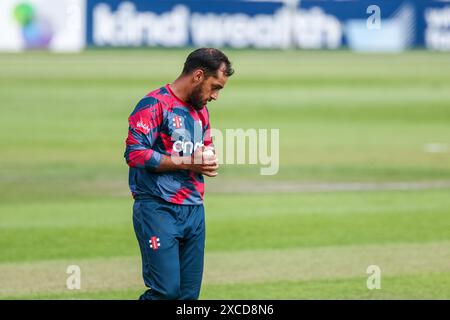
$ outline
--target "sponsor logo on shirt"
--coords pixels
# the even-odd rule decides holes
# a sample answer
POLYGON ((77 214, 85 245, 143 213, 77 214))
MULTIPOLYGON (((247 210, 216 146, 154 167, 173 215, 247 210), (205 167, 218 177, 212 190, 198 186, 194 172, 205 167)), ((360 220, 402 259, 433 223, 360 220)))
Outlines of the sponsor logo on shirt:
POLYGON ((173 125, 176 129, 180 129, 183 126, 181 118, 179 116, 175 116, 172 120, 173 121, 173 125))
POLYGON ((138 121, 137 126, 136 124, 137 128, 141 128, 145 130, 145 131, 149 131, 150 130, 149 126, 141 121, 138 121))

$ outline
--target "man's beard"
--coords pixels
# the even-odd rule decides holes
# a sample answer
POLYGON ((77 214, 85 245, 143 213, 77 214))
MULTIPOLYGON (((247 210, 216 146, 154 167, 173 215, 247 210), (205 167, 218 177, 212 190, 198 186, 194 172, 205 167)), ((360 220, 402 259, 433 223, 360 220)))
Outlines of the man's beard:
POLYGON ((199 110, 203 109, 204 105, 202 97, 202 84, 200 84, 196 86, 191 93, 188 99, 188 103, 192 105, 195 108, 193 109, 199 110))

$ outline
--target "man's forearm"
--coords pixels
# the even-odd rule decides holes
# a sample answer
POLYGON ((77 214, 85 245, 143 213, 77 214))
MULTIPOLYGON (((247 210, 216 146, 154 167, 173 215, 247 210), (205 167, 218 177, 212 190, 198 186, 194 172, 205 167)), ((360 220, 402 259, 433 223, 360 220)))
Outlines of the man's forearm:
POLYGON ((188 170, 187 162, 188 164, 191 158, 190 156, 186 157, 179 157, 175 160, 171 157, 166 155, 162 155, 159 167, 155 169, 155 172, 164 172, 169 171, 184 170, 188 170))
POLYGON ((155 172, 163 172, 181 170, 187 170, 212 177, 216 176, 218 167, 217 159, 215 156, 211 159, 196 158, 191 156, 179 157, 173 157, 162 155, 159 167, 155 169, 154 168, 155 172))

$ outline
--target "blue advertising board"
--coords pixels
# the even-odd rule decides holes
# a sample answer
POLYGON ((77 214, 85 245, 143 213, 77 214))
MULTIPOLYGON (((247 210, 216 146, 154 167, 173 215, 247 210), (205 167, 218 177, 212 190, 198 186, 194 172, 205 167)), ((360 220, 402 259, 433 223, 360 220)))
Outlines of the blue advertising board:
POLYGON ((209 46, 243 48, 281 48, 334 49, 348 47, 354 50, 369 51, 401 51, 414 47, 424 47, 436 50, 450 50, 450 1, 436 0, 374 0, 344 1, 328 0, 274 1, 214 0, 210 1, 188 0, 183 1, 127 0, 87 0, 86 9, 86 40, 88 46, 125 47, 154 46, 169 47, 198 46, 209 46))

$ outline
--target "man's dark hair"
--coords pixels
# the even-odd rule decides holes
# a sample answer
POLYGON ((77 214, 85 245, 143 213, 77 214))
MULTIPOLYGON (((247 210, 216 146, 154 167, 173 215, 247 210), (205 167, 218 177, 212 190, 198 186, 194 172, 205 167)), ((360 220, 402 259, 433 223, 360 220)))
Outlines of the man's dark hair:
POLYGON ((189 54, 184 64, 183 74, 188 74, 197 69, 201 69, 207 77, 212 76, 216 76, 219 69, 222 64, 225 64, 224 74, 228 77, 232 75, 234 71, 228 58, 224 53, 217 49, 213 48, 201 48, 197 49, 189 54))

